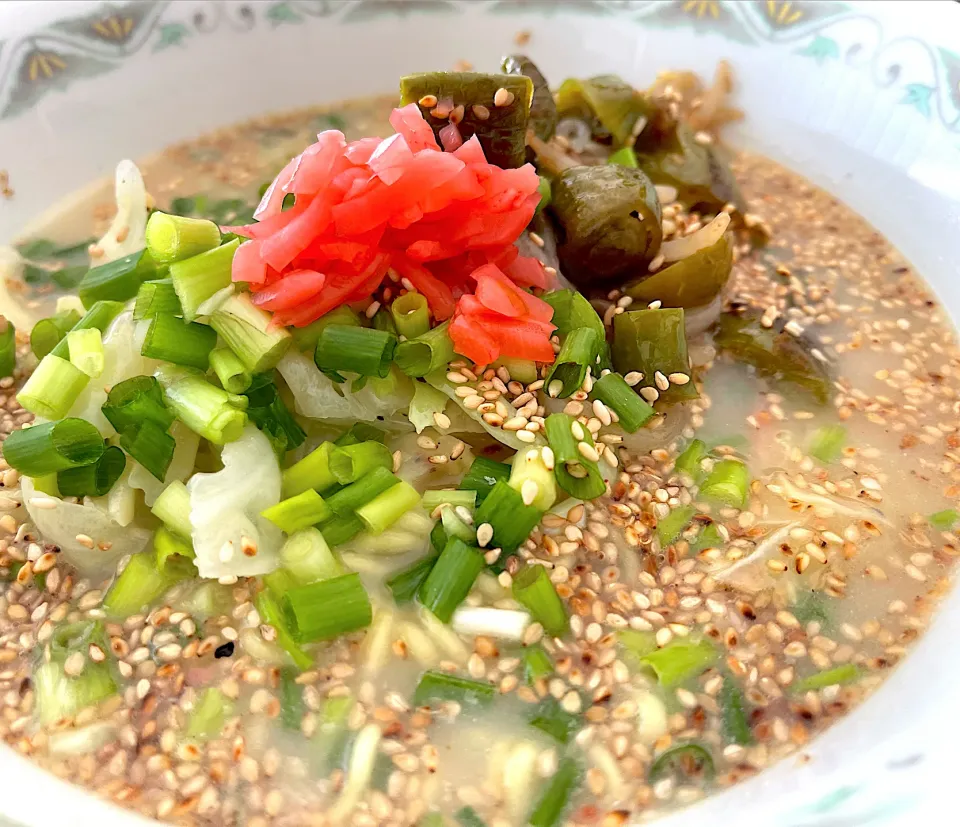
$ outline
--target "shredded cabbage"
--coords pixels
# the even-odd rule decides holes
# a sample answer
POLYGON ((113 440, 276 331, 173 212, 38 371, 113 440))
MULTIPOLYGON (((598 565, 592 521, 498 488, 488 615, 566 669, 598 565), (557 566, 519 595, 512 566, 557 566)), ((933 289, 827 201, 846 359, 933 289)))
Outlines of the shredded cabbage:
POLYGON ((159 481, 155 476, 134 460, 131 460, 132 466, 129 476, 130 487, 143 491, 146 505, 152 507, 157 498, 170 483, 177 480, 184 483, 193 471, 199 446, 200 437, 177 419, 168 431, 177 443, 163 482, 159 481))
POLYGON ((214 473, 197 473, 186 483, 190 497, 190 519, 194 528, 192 540, 196 554, 195 562, 201 577, 215 578, 264 574, 277 568, 283 535, 279 528, 260 516, 260 512, 280 501, 281 475, 275 454, 269 441, 255 426, 248 424, 239 439, 224 446, 221 457, 224 468, 214 473))
POLYGON ((113 571, 122 557, 142 551, 151 539, 152 532, 134 525, 122 526, 90 501, 84 504, 72 503, 37 493, 30 478, 23 476, 21 484, 23 502, 35 526, 45 541, 58 546, 64 559, 85 576, 98 575, 113 571), (31 502, 36 497, 56 503, 52 508, 39 508, 31 502), (78 535, 85 535, 93 540, 95 546, 92 550, 77 540, 78 535))
POLYGON ((115 197, 117 205, 117 212, 108 230, 96 245, 103 253, 91 262, 95 266, 107 263, 143 249, 146 247, 145 231, 148 214, 147 194, 143 178, 137 166, 131 160, 123 160, 117 166, 115 176, 115 197))
POLYGON ((355 392, 350 389, 350 381, 338 385, 322 373, 312 360, 297 351, 289 350, 276 366, 293 395, 297 412, 306 417, 323 420, 341 420, 346 422, 365 421, 378 421, 386 425, 396 425, 407 422, 405 417, 397 412, 408 410, 412 393, 411 382, 405 377, 399 377, 392 393, 378 393, 386 383, 381 384, 377 379, 368 380, 363 388, 355 392))
POLYGON ((10 246, 0 245, 0 313, 8 319, 18 329, 26 332, 32 328, 37 319, 15 296, 8 285, 9 282, 22 283, 22 276, 25 262, 16 249, 10 246))
POLYGON ((448 401, 446 394, 423 382, 415 382, 415 387, 409 410, 408 417, 419 435, 425 428, 435 426, 434 414, 442 413, 448 401))
POLYGON ((108 389, 122 380, 139 375, 150 375, 160 363, 142 356, 138 342, 138 323, 133 320, 132 311, 125 311, 117 316, 103 335, 104 371, 96 380, 90 381, 78 397, 67 416, 85 419, 96 427, 104 437, 112 436, 117 432, 103 414, 101 408, 107 397, 108 389))

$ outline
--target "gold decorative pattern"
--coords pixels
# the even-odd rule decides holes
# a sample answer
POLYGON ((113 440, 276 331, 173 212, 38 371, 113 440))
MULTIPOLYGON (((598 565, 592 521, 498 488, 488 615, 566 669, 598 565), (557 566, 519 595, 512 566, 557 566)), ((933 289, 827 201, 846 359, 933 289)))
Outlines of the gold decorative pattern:
POLYGON ((135 22, 132 17, 113 14, 106 18, 92 22, 90 28, 94 35, 105 40, 122 42, 127 40, 134 28, 135 22))
POLYGON ((31 82, 50 79, 66 70, 68 65, 63 56, 53 52, 36 50, 30 54, 26 62, 26 78, 31 82))
POLYGON ((782 27, 792 25, 800 21, 804 16, 804 10, 791 0, 766 0, 766 7, 767 15, 772 23, 782 27))
POLYGON ((684 13, 694 15, 698 18, 711 17, 718 20, 720 16, 720 5, 718 0, 686 0, 683 7, 684 13))

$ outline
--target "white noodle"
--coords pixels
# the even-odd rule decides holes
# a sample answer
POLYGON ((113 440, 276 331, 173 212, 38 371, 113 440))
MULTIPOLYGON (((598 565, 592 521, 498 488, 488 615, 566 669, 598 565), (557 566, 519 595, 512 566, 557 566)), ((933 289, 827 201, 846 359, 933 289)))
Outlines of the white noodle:
POLYGON ((327 815, 331 822, 340 822, 348 816, 368 786, 372 775, 381 738, 381 731, 379 725, 372 723, 365 726, 359 733, 355 741, 351 754, 346 781, 340 796, 336 803, 329 811, 327 815))

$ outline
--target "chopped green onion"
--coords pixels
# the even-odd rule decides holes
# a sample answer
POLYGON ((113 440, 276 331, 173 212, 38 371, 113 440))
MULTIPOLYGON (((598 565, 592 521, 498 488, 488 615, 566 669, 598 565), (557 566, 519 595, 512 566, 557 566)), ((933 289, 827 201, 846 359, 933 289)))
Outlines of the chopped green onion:
POLYGON ((372 325, 375 330, 386 332, 397 337, 398 331, 392 315, 389 310, 381 307, 374 315, 372 321, 372 325))
POLYGON ((264 510, 261 515, 276 525, 287 534, 291 534, 319 523, 331 516, 332 512, 321 496, 312 489, 308 489, 293 497, 284 500, 264 510))
POLYGON ((400 481, 356 510, 356 514, 365 524, 368 530, 374 534, 380 534, 396 522, 405 514, 419 504, 421 500, 420 494, 408 482, 400 481))
POLYGON ((747 745, 753 743, 753 736, 745 708, 746 702, 742 692, 730 676, 725 676, 719 696, 719 701, 722 713, 722 733, 729 742, 741 745, 747 745))
MULTIPOLYGON (((95 328, 103 333, 110 324, 124 308, 123 302, 115 301, 99 301, 93 305, 81 319, 73 326, 72 330, 95 328)), ((57 344, 50 353, 64 359, 69 358, 69 351, 65 336, 57 344)))
POLYGON ((427 300, 421 293, 409 292, 394 300, 390 309, 398 333, 407 339, 413 339, 427 332, 430 328, 430 316, 427 300))
POLYGON ((349 325, 360 327, 361 323, 359 316, 347 305, 341 305, 305 327, 295 328, 291 331, 295 345, 301 352, 314 352, 322 330, 330 324, 349 325))
POLYGON ((422 817, 417 823, 417 827, 446 827, 446 821, 441 813, 434 811, 422 817))
POLYGON ((40 359, 52 351, 56 346, 74 327, 81 318, 80 313, 74 309, 57 313, 52 316, 38 321, 33 327, 30 334, 30 344, 32 352, 40 359))
POLYGON ((248 402, 247 415, 267 436, 280 458, 303 443, 306 438, 306 434, 289 410, 281 397, 271 374, 259 374, 252 377, 251 386, 245 391, 248 402))
POLYGON ((154 551, 158 570, 172 577, 178 577, 186 572, 194 573, 190 567, 195 565, 187 561, 194 561, 196 554, 192 543, 162 526, 155 532, 153 543, 154 551))
POLYGON ((932 527, 939 531, 951 531, 960 517, 960 513, 953 509, 947 509, 932 514, 927 518, 932 527))
POLYGON ((671 688, 682 683, 688 679, 696 676, 715 664, 719 658, 718 650, 709 642, 705 640, 694 642, 682 640, 675 640, 666 646, 641 656, 640 661, 656 673, 660 685, 666 688, 671 688))
POLYGON ((722 548, 726 545, 727 541, 721 533, 716 523, 712 522, 703 527, 697 536, 695 542, 691 543, 690 550, 694 554, 708 548, 722 548))
POLYGON ((699 492, 699 497, 704 500, 716 502, 735 508, 743 508, 747 501, 750 481, 748 469, 744 464, 735 460, 723 460, 715 464, 713 469, 701 485, 699 492))
POLYGON ((41 360, 37 367, 24 384, 16 398, 23 408, 38 416, 51 420, 60 419, 66 415, 88 383, 90 377, 68 361, 55 355, 51 352, 41 360))
POLYGON ((193 529, 190 520, 190 495, 184 483, 176 479, 168 485, 157 498, 152 506, 151 511, 168 529, 185 538, 190 538, 193 529))
POLYGON ((556 671, 553 662, 541 646, 537 645, 525 650, 522 657, 525 681, 529 684, 533 684, 537 681, 548 677, 556 671))
POLYGON ((182 315, 182 308, 171 278, 146 281, 141 284, 138 290, 133 315, 134 320, 140 320, 150 318, 161 313, 176 315, 182 315))
POLYGON ((375 442, 384 443, 386 438, 385 432, 379 428, 368 423, 360 421, 353 424, 349 430, 345 432, 336 440, 334 444, 339 447, 345 447, 357 444, 363 442, 375 442))
POLYGON ((690 477, 697 481, 702 477, 703 471, 701 463, 707 457, 708 453, 707 446, 702 440, 694 439, 689 444, 677 458, 675 462, 674 470, 690 477))
POLYGON ((463 806, 454 814, 454 818, 461 827, 487 827, 486 823, 476 812, 473 807, 467 806, 463 806))
POLYGON ((496 688, 493 683, 465 678, 438 671, 425 671, 421 677, 415 691, 413 700, 415 707, 428 706, 432 702, 455 701, 461 704, 487 704, 495 698, 496 688))
POLYGON ((210 353, 216 345, 217 333, 209 326, 192 322, 185 322, 179 318, 168 314, 158 314, 151 319, 140 353, 147 357, 184 366, 197 368, 204 371, 208 368, 210 353))
POLYGON ((561 824, 573 794, 580 783, 581 771, 580 767, 574 759, 567 757, 561 760, 557 770, 548 783, 546 788, 538 800, 528 819, 529 827, 556 827, 561 824))
POLYGON ((338 449, 330 442, 324 442, 315 450, 289 468, 282 470, 282 492, 284 497, 290 497, 309 489, 314 489, 320 493, 335 485, 337 481, 330 469, 330 454, 338 449))
POLYGON ((415 338, 399 343, 396 349, 396 362, 401 371, 409 376, 419 378, 440 369, 446 368, 456 355, 453 343, 448 331, 449 323, 445 322, 415 338))
POLYGON ((841 456, 842 450, 847 440, 847 429, 841 425, 834 425, 821 427, 812 435, 808 453, 825 464, 833 463, 841 456))
POLYGON ((410 602, 414 599, 438 559, 439 554, 430 554, 417 561, 407 568, 396 573, 386 580, 386 586, 390 591, 396 603, 400 605, 410 602))
POLYGON ((658 520, 656 529, 661 548, 665 548, 674 542, 681 534, 696 513, 696 508, 692 506, 680 506, 670 511, 668 515, 658 520))
POLYGON ((632 667, 636 670, 642 666, 641 658, 657 649, 656 637, 654 632, 641 631, 627 628, 618 630, 616 634, 628 657, 632 667))
POLYGON ((333 639, 347 633, 369 626, 372 620, 372 611, 370 601, 358 574, 350 573, 291 589, 282 596, 282 605, 294 638, 301 644, 333 639))
POLYGON ((344 485, 354 482, 374 469, 380 467, 390 470, 393 465, 393 455, 381 441, 367 441, 347 445, 331 453, 329 464, 330 470, 337 482, 344 485))
POLYGON ((546 511, 553 505, 557 497, 556 479, 552 468, 548 468, 540 448, 528 448, 517 453, 513 461, 509 483, 525 500, 529 499, 529 505, 541 511, 546 511))
POLYGON ((566 610, 546 569, 540 565, 528 565, 513 576, 512 592, 515 599, 530 612, 534 619, 540 623, 549 635, 560 638, 570 626, 566 610))
POLYGON ((0 315, 0 376, 4 377, 12 376, 16 365, 16 330, 14 325, 4 316, 0 315))
POLYGON ((41 476, 32 478, 32 480, 35 491, 54 497, 59 497, 60 493, 57 484, 57 473, 52 473, 41 476))
POLYGON ((546 379, 546 388, 551 397, 567 398, 582 387, 589 368, 594 367, 600 346, 600 341, 596 333, 591 328, 583 327, 572 331, 567 336, 546 379))
POLYGON ((589 328, 596 333, 599 341, 604 341, 606 336, 606 330, 602 321, 594 308, 583 294, 574 290, 558 290, 546 294, 542 297, 554 310, 552 323, 557 326, 556 334, 562 338, 574 331, 581 328, 589 328))
POLYGON ((341 489, 328 497, 327 503, 334 513, 338 515, 352 514, 400 481, 390 470, 382 467, 376 467, 363 477, 341 489))
POLYGON ((304 651, 296 641, 291 633, 285 614, 276 600, 267 590, 261 590, 255 600, 255 606, 261 618, 261 622, 274 628, 276 632, 276 642, 289 655, 296 666, 302 671, 310 668, 313 664, 313 657, 304 651))
POLYGON ((129 426, 121 433, 119 443, 121 448, 160 481, 164 483, 167 470, 172 460, 176 445, 176 440, 153 421, 145 420, 138 424, 129 426))
MULTIPOLYGON (((441 521, 437 521, 430 533, 430 541, 433 548, 437 553, 441 552, 445 546, 449 537, 441 521)), ((447 508, 442 511, 447 511, 447 508)))
POLYGON ((426 490, 422 496, 422 503, 427 512, 432 512, 441 505, 462 506, 472 510, 476 504, 477 492, 472 490, 444 489, 426 490))
POLYGON ((174 576, 158 566, 157 553, 152 549, 132 556, 126 566, 113 583, 104 598, 103 607, 110 615, 118 617, 127 617, 140 612, 158 599, 180 579, 180 570, 174 576))
POLYGON ((3 456, 8 465, 24 475, 34 478, 96 462, 105 450, 103 438, 93 424, 78 418, 68 418, 54 422, 49 422, 12 432, 3 444, 3 456))
POLYGON ((170 265, 170 275, 176 293, 179 299, 184 319, 192 321, 196 318, 202 305, 220 291, 232 286, 232 261, 239 244, 239 238, 223 245, 170 265))
POLYGON ((61 497, 72 496, 81 499, 86 496, 95 497, 104 496, 110 491, 125 469, 126 459, 122 450, 115 446, 109 446, 96 462, 75 468, 64 469, 57 474, 57 488, 61 497))
POLYGON ((164 369, 159 372, 159 380, 164 389, 164 399, 167 405, 186 426, 201 436, 216 444, 224 444, 239 438, 248 419, 244 411, 234 406, 245 398, 229 394, 206 381, 202 376, 185 370, 164 369))
POLYGON ((387 377, 397 344, 396 336, 383 331, 346 325, 332 324, 325 327, 320 334, 314 357, 316 365, 323 371, 336 373, 343 372, 354 373, 365 376, 387 377))
POLYGON ((296 680, 298 673, 289 668, 285 668, 280 671, 279 695, 280 699, 280 719, 282 725, 285 729, 300 732, 302 721, 307 709, 303 694, 303 688, 296 680))
POLYGON ((247 293, 231 295, 210 317, 209 323, 250 372, 255 373, 272 370, 288 349, 292 341, 291 335, 285 328, 271 324, 271 315, 255 306, 247 293))
POLYGON ((344 568, 330 548, 321 532, 311 527, 296 532, 287 539, 280 552, 282 566, 288 571, 301 583, 308 583, 338 576, 344 573, 344 568))
POLYGON ((654 409, 627 384, 622 375, 615 372, 609 372, 596 381, 593 386, 593 395, 602 402, 617 415, 620 426, 629 433, 634 433, 654 416, 654 409))
POLYGON ((527 538, 539 522, 543 512, 531 505, 524 504, 522 496, 506 482, 500 481, 493 488, 478 509, 474 518, 475 525, 489 524, 493 530, 493 537, 487 545, 490 549, 499 547, 502 551, 502 558, 514 553, 527 538))
POLYGON ((141 250, 90 269, 83 278, 78 287, 78 295, 85 307, 90 308, 98 301, 115 301, 124 302, 136 296, 144 277, 155 271, 155 262, 141 250))
POLYGON ((655 759, 651 765, 648 774, 648 782, 653 783, 669 772, 679 770, 687 776, 700 776, 707 780, 712 780, 715 775, 715 767, 713 759, 709 751, 703 746, 697 743, 686 743, 676 745, 668 749, 655 759))
POLYGON ((57 659, 37 666, 32 679, 38 714, 41 724, 48 725, 64 719, 70 719, 83 709, 96 704, 114 695, 118 690, 107 663, 88 662, 82 674, 76 677, 69 676, 64 672, 62 663, 57 659))
POLYGON ((652 398, 668 403, 680 402, 698 398, 699 394, 692 379, 686 340, 684 310, 680 308, 661 308, 629 311, 614 316, 612 358, 616 370, 622 374, 637 372, 643 374, 644 390, 649 388, 652 398), (674 374, 681 374, 689 379, 684 383, 671 383, 665 391, 656 386, 657 372, 668 378, 674 374))
POLYGON ((827 596, 824 593, 812 590, 804 590, 798 596, 795 603, 790 610, 804 628, 813 621, 819 623, 821 628, 825 628, 831 623, 831 614, 827 596))
POLYGON ((70 362, 90 378, 96 378, 103 372, 105 360, 103 346, 100 331, 94 328, 83 329, 66 333, 70 362))
POLYGON ((216 347, 209 355, 210 366, 217 376, 222 386, 228 393, 241 394, 249 388, 252 380, 252 375, 246 368, 237 356, 227 347, 216 347))
POLYGON ((495 368, 502 366, 507 370, 510 375, 511 379, 527 385, 536 381, 539 377, 536 361, 501 356, 492 366, 495 368))
POLYGON ((446 538, 457 537, 469 545, 476 545, 476 530, 462 518, 457 514, 455 508, 447 507, 440 511, 440 525, 442 525, 445 539, 441 545, 441 547, 446 544, 446 538))
POLYGON ((234 708, 233 703, 218 689, 214 687, 208 687, 202 691, 196 701, 189 717, 185 733, 188 738, 197 739, 206 739, 216 737, 222 733, 225 722, 233 714, 234 708))
POLYGON ((851 663, 847 663, 827 670, 811 674, 794 682, 790 688, 792 692, 800 694, 810 691, 816 691, 830 686, 847 684, 854 682, 860 678, 862 673, 859 667, 851 663))
POLYGON ((165 432, 176 417, 163 405, 163 392, 157 380, 152 376, 135 376, 113 385, 101 409, 105 417, 118 432, 146 421, 154 422, 165 432))
POLYGON ((636 154, 632 147, 628 146, 624 146, 612 153, 608 158, 606 163, 619 165, 638 169, 639 165, 636 154))
POLYGON ((533 727, 549 735, 561 744, 567 744, 572 736, 583 724, 581 716, 566 712, 552 695, 547 695, 535 709, 528 723, 533 727))
POLYGON ((478 455, 474 460, 458 487, 462 490, 471 490, 476 492, 476 499, 478 507, 483 502, 490 492, 499 481, 508 481, 512 470, 510 465, 483 457, 478 455))
POLYGON ((548 207, 552 201, 552 186, 548 177, 540 175, 538 185, 538 192, 540 195, 540 200, 537 205, 536 212, 540 212, 548 207))
POLYGON ((454 537, 449 539, 434 566, 425 580, 419 592, 419 601, 444 623, 449 623, 454 611, 467 596, 481 570, 485 567, 484 557, 478 549, 469 546, 458 538, 454 537))
POLYGON ((555 464, 554 470, 559 486, 573 497, 583 500, 590 500, 601 496, 607 489, 597 462, 590 457, 596 452, 593 439, 589 430, 567 414, 559 413, 548 416, 545 422, 545 431, 550 447, 553 451, 555 464))
POLYGON ((146 228, 146 238, 147 248, 155 261, 162 264, 168 264, 191 258, 220 245, 221 235, 219 228, 214 222, 204 219, 192 218, 155 211, 148 220, 146 228))
POLYGON ((335 548, 348 542, 364 530, 365 525, 354 513, 338 515, 322 524, 322 534, 331 548, 335 548))

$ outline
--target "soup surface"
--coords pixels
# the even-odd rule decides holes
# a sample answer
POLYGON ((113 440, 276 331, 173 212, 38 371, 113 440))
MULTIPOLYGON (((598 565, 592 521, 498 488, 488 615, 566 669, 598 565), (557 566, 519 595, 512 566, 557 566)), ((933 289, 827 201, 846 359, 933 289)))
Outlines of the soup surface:
MULTIPOLYGON (((475 373, 465 359, 446 368, 451 397, 416 434, 404 416, 379 409, 368 419, 386 430, 393 471, 419 492, 456 488, 476 457, 509 457, 470 417, 469 399, 490 404, 486 425, 500 429, 520 409, 523 426, 564 411, 586 460, 599 458, 607 492, 582 502, 561 492, 514 557, 499 559, 479 502, 493 480, 477 485, 478 496, 435 495, 381 534, 365 532, 335 548, 337 573, 358 572, 373 608, 366 627, 299 648, 263 597, 275 589, 274 610, 291 588, 269 577, 170 577, 148 605, 118 613, 117 537, 85 529, 90 512, 66 516, 61 505, 79 502, 3 464, 0 624, 0 732, 8 744, 56 774, 161 821, 201 825, 621 824, 649 820, 731 785, 804 748, 818 733, 858 705, 907 654, 945 590, 956 553, 958 356, 953 332, 929 289, 882 237, 833 197, 765 158, 740 154, 732 165, 750 210, 733 232, 734 272, 722 295, 725 320, 754 319, 753 333, 698 331, 687 314, 689 370, 631 380, 657 411, 636 433, 625 435, 592 391, 552 399, 548 365, 529 375, 511 361, 475 373), (393 577, 438 548, 434 518, 450 536, 464 530, 485 560, 450 626, 401 597, 393 577), (561 623, 549 633, 550 596, 530 606, 517 586, 531 581, 560 596, 561 623), (43 532, 45 513, 77 533, 71 548, 43 532), (664 407, 671 392, 685 400, 664 407)), ((339 128, 349 140, 390 134, 391 96, 258 120, 167 149, 139 166, 158 209, 232 225, 249 222, 259 187, 321 131, 339 128)), ((31 263, 20 299, 36 317, 47 315, 64 289, 49 271, 84 262, 87 240, 100 235, 114 215, 110 183, 37 220, 20 249, 31 263)), ((125 486, 135 501, 126 517, 117 492, 83 501, 129 533, 157 526, 148 509, 159 490, 125 486)), ((288 466, 355 423, 312 419, 278 379, 280 405, 296 412, 307 440, 283 461, 288 466)), ((34 419, 14 395, 34 364, 23 339, 17 374, 2 381, 5 436, 34 419)), ((666 239, 690 236, 713 216, 665 200, 660 221, 666 239)), ((613 292, 593 295, 605 327, 656 300, 613 292)), ((200 474, 230 467, 226 451, 205 438, 193 449, 200 474)), ((527 237, 532 253, 552 265, 550 238, 527 237)), ((408 287, 399 281, 377 295, 384 304, 408 287)))

